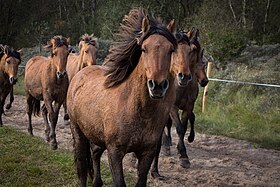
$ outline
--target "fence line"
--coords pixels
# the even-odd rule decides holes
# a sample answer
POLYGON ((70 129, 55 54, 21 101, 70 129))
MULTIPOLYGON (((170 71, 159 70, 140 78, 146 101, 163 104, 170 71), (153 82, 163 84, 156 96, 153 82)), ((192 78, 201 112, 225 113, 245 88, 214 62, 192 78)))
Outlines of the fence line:
POLYGON ((209 80, 214 81, 222 82, 231 83, 244 84, 251 85, 262 86, 275 87, 280 88, 280 85, 270 84, 257 83, 247 82, 232 80, 228 80, 213 78, 208 78, 209 80))

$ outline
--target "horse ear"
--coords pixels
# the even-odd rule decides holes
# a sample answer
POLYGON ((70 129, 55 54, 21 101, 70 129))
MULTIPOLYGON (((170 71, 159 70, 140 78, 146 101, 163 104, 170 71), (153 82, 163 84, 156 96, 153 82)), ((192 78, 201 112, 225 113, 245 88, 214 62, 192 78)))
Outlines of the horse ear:
POLYGON ((23 54, 23 49, 19 49, 19 50, 16 51, 21 55, 23 54))
POLYGON ((70 46, 70 38, 69 36, 66 40, 68 46, 69 44, 70 46))
POLYGON ((167 24, 167 29, 172 33, 176 32, 175 31, 175 19, 172 19, 168 25, 167 24))
POLYGON ((7 56, 8 55, 11 53, 11 49, 6 45, 4 47, 4 52, 7 56))
POLYGON ((142 33, 145 33, 150 30, 150 22, 148 16, 147 16, 143 18, 142 23, 142 33))
POLYGON ((190 39, 191 35, 191 31, 188 31, 186 34, 189 39, 190 39))
POLYGON ((48 44, 42 47, 46 50, 49 51, 51 51, 52 50, 53 44, 51 43, 49 44, 48 44))

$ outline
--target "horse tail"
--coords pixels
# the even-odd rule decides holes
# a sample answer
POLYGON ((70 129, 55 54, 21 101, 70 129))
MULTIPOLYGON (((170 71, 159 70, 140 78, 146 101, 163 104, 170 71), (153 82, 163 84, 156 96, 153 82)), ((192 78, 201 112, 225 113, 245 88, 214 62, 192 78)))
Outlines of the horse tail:
POLYGON ((32 101, 32 105, 33 111, 32 109, 34 116, 39 116, 40 114, 40 100, 34 99, 32 101))

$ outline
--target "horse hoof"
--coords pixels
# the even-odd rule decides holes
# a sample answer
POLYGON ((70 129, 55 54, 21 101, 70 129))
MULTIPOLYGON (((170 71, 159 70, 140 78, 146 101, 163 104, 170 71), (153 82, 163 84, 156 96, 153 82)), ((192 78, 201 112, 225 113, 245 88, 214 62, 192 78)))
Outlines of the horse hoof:
POLYGON ((191 143, 194 141, 194 136, 188 136, 188 142, 191 143))
POLYGON ((11 104, 7 104, 5 108, 8 110, 11 108, 11 104))
POLYGON ((52 143, 51 145, 51 149, 54 150, 56 150, 58 147, 56 143, 52 143))
POLYGON ((162 176, 157 172, 153 171, 155 172, 151 172, 151 174, 152 178, 160 180, 166 180, 166 177, 162 176))
POLYGON ((162 146, 162 154, 166 156, 170 156, 171 154, 170 147, 168 146, 162 146))
POLYGON ((65 122, 66 121, 70 119, 68 114, 65 114, 64 117, 65 122))
POLYGON ((33 136, 33 132, 29 130, 28 129, 28 133, 32 136, 33 136))
POLYGON ((187 169, 190 168, 191 164, 187 158, 184 158, 180 159, 180 164, 183 168, 187 169))

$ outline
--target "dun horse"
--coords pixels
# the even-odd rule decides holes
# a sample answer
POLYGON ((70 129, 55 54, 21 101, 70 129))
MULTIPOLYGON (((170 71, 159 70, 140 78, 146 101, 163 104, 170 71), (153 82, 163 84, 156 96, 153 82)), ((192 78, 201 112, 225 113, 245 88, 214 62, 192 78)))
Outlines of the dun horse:
POLYGON ((3 112, 4 114, 4 106, 7 95, 12 91, 14 83, 15 85, 17 81, 17 75, 18 67, 21 62, 20 51, 17 51, 12 48, 8 47, 10 46, 0 44, 0 126, 3 126, 2 117, 3 112))
POLYGON ((131 10, 129 15, 125 16, 119 31, 119 41, 113 44, 106 59, 104 66, 89 66, 83 69, 75 75, 70 84, 67 96, 67 103, 72 133, 74 140, 74 148, 75 158, 78 176, 82 186, 86 186, 87 174, 89 170, 93 171, 93 186, 102 186, 102 181, 100 171, 100 159, 103 152, 107 149, 109 164, 111 170, 114 186, 126 186, 124 179, 122 162, 125 155, 130 152, 134 152, 138 159, 138 178, 136 186, 146 186, 148 171, 155 155, 155 148, 160 138, 171 107, 175 100, 174 83, 174 78, 170 74, 171 54, 176 49, 177 45, 175 37, 171 33, 174 27, 173 21, 166 28, 154 18, 146 14, 144 10, 140 8, 131 10))
POLYGON ((190 164, 186 148, 184 142, 184 138, 187 128, 188 122, 189 120, 191 125, 190 134, 187 141, 193 142, 195 134, 194 132, 194 128, 195 114, 193 113, 194 105, 198 95, 199 88, 198 83, 203 87, 207 86, 208 80, 205 71, 205 64, 203 61, 203 51, 198 41, 198 36, 199 32, 197 29, 193 29, 193 30, 186 34, 190 37, 190 67, 193 77, 192 81, 184 88, 180 87, 176 90, 176 101, 174 106, 171 111, 170 116, 172 120, 169 119, 167 125, 167 136, 163 133, 163 140, 164 146, 170 147, 171 143, 171 134, 170 132, 172 124, 172 121, 174 121, 176 126, 176 130, 179 137, 179 141, 177 145, 178 152, 180 155, 179 159, 180 161, 180 165, 185 168, 189 168, 190 164), (180 119, 178 111, 182 109, 181 121, 180 119))
POLYGON ((81 38, 81 39, 79 43, 79 53, 70 53, 68 57, 68 60, 66 68, 68 76, 69 82, 71 81, 75 74, 83 68, 90 65, 96 65, 96 60, 97 48, 96 48, 98 44, 97 41, 97 39, 93 37, 93 33, 92 35, 84 34, 81 38))
POLYGON ((37 56, 33 57, 27 62, 25 70, 25 88, 27 103, 27 112, 29 121, 28 132, 33 136, 33 132, 31 120, 32 112, 34 115, 38 115, 40 111, 40 101, 44 101, 44 105, 42 107, 42 113, 44 121, 46 127, 45 132, 46 140, 51 141, 51 145, 52 149, 57 149, 57 144, 55 130, 57 124, 58 116, 59 111, 60 107, 66 98, 67 91, 69 83, 68 78, 66 71, 66 67, 67 59, 69 53, 68 49, 69 41, 65 37, 59 36, 54 36, 51 40, 49 46, 48 44, 45 48, 51 51, 51 56, 49 57, 37 56), (49 126, 48 118, 49 118, 50 124, 49 126))
MULTIPOLYGON (((93 37, 93 33, 92 35, 84 34, 81 38, 81 39, 79 43, 79 53, 71 53, 69 54, 66 68, 68 76, 69 82, 71 81, 75 74, 83 68, 90 65, 96 65, 96 61, 97 47, 98 45, 97 40, 98 39, 93 37)), ((63 102, 64 110, 64 120, 68 120, 70 118, 69 117, 67 113, 66 103, 66 99, 64 104, 63 102)))

